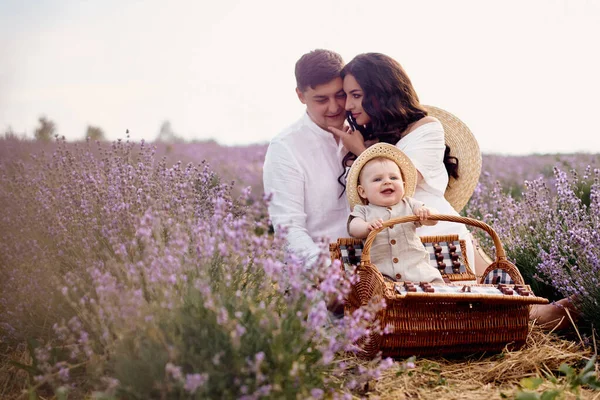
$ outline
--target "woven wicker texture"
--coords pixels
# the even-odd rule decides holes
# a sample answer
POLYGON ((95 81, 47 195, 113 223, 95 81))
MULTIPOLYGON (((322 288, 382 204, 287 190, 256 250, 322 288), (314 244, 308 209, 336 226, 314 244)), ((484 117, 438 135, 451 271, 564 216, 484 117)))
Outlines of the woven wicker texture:
MULTIPOLYGON (((469 261, 466 256, 466 244, 464 240, 459 240, 458 234, 452 235, 424 236, 419 238, 430 255, 430 262, 432 266, 439 268, 437 256, 439 254, 443 257, 442 262, 446 265, 442 270, 440 267, 440 273, 451 281, 462 281, 475 280, 476 277, 471 268, 469 261), (448 244, 454 244, 457 248, 456 254, 460 264, 458 268, 453 267, 453 259, 448 244), (436 254, 436 245, 440 245, 442 251, 436 254)), ((363 240, 354 238, 338 238, 337 243, 330 243, 330 254, 332 261, 337 259, 341 261, 346 272, 351 272, 360 263, 363 246, 363 240)), ((505 279, 498 283, 508 283, 505 279)))
POLYGON ((387 158, 395 162, 400 168, 405 186, 405 196, 409 197, 413 196, 416 188, 417 176, 417 172, 412 162, 403 152, 393 145, 385 143, 377 143, 364 151, 353 163, 348 174, 346 191, 351 210, 353 210, 355 205, 360 204, 368 204, 360 198, 357 189, 360 172, 365 164, 369 161, 375 158, 382 157, 387 158))
POLYGON ((495 269, 488 272, 483 279, 482 283, 487 284, 494 284, 501 283, 510 284, 514 283, 509 275, 504 270, 500 269, 495 269))
POLYGON ((496 232, 487 224, 470 218, 445 215, 431 215, 432 220, 456 222, 478 227, 490 234, 496 247, 496 258, 484 275, 498 269, 506 272, 515 284, 513 288, 481 284, 473 285, 451 284, 444 286, 442 290, 431 292, 425 290, 409 291, 407 282, 406 290, 399 290, 398 283, 386 281, 376 267, 370 261, 371 246, 377 233, 386 228, 396 224, 418 221, 418 216, 400 217, 384 222, 383 227, 370 233, 365 242, 362 250, 361 261, 356 271, 359 276, 359 282, 353 285, 346 303, 346 313, 353 313, 357 308, 374 300, 384 298, 388 306, 377 315, 376 323, 382 328, 392 328, 390 333, 381 335, 372 333, 358 342, 362 349, 362 357, 370 358, 381 352, 383 356, 400 357, 412 355, 443 355, 453 353, 470 353, 482 351, 498 352, 508 345, 516 349, 524 345, 528 332, 529 304, 547 304, 547 299, 533 295, 530 287, 523 284, 523 279, 517 268, 507 260, 503 247, 496 232))
POLYGON ((430 263, 435 267, 439 269, 443 277, 448 277, 450 281, 476 280, 476 277, 470 267, 469 261, 467 257, 466 244, 465 240, 460 240, 458 235, 438 235, 436 236, 426 236, 420 237, 421 241, 425 246, 430 255, 430 263))
MULTIPOLYGON (((382 321, 383 326, 392 325, 392 333, 385 335, 379 344, 384 357, 402 357, 416 355, 441 355, 455 353, 471 353, 483 351, 494 352, 502 351, 507 344, 514 348, 521 348, 527 338, 529 307, 525 304, 504 304, 484 303, 473 300, 447 300, 432 298, 424 301, 388 299, 386 312, 382 321)), ((372 357, 376 354, 375 343, 370 348, 364 348, 365 356, 372 357)))
POLYGON ((459 165, 458 169, 459 179, 450 178, 448 187, 445 193, 445 197, 457 212, 460 212, 468 202, 478 182, 481 173, 482 161, 481 153, 477 141, 471 131, 462 121, 452 114, 442 109, 432 106, 425 106, 429 115, 438 118, 444 127, 446 144, 451 148, 450 155, 456 157, 459 161, 459 165))

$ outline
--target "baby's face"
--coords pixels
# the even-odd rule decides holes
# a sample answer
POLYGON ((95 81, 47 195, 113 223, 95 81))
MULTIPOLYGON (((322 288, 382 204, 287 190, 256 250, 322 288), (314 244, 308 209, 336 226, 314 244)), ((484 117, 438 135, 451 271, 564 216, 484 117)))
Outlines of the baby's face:
POLYGON ((391 206, 400 202, 405 193, 404 184, 400 170, 397 164, 390 159, 382 158, 376 158, 365 164, 359 175, 360 185, 358 185, 358 193, 363 199, 367 199, 370 204, 381 206, 391 206))

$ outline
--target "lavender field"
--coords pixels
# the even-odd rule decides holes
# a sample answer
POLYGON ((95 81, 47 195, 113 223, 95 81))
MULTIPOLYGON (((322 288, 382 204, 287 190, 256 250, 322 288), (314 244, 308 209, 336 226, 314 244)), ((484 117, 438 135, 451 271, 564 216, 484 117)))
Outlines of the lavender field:
MULTIPOLYGON (((414 373, 431 374, 432 368, 416 360, 358 363, 351 357, 356 339, 364 335, 374 314, 384 305, 371 303, 352 316, 333 322, 328 321, 327 301, 342 299, 348 288, 338 286, 339 274, 322 262, 310 270, 285 252, 282 236, 270 234, 262 183, 262 166, 267 145, 224 147, 214 142, 182 143, 67 143, 61 140, 47 143, 7 138, 0 140, 0 353, 0 398, 182 399, 187 398, 359 398, 369 394, 368 384, 391 374, 407 382, 414 373)), ((600 154, 519 156, 484 155, 481 182, 463 214, 488 222, 499 234, 508 255, 537 293, 552 299, 574 296, 581 342, 592 352, 600 319, 600 154)), ((446 380, 439 380, 427 398, 457 398, 446 380)), ((522 387, 500 382, 488 387, 488 391, 519 397, 522 387)), ((493 245, 483 232, 474 233, 490 257, 494 254, 493 245)), ((585 384, 584 380, 560 390, 562 395, 585 384)))

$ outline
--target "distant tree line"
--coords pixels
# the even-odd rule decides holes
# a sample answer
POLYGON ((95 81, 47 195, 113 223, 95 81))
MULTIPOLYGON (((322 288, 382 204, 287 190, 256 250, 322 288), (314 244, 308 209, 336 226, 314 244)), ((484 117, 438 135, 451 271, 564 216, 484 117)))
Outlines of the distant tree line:
MULTIPOLYGON (((57 133, 55 122, 49 119, 45 116, 41 116, 38 120, 39 125, 34 129, 34 139, 38 141, 48 142, 53 140, 57 133)), ((99 126, 88 125, 84 137, 94 141, 105 141, 106 139, 104 131, 99 126)), ((25 134, 20 135, 13 131, 12 127, 8 127, 4 134, 4 138, 25 138, 25 134)))
POLYGON ((157 142, 172 143, 180 143, 186 141, 174 132, 171 125, 170 121, 166 120, 162 124, 160 128, 159 133, 155 141, 157 142))
MULTIPOLYGON (((38 117, 38 125, 34 131, 34 139, 38 141, 47 142, 52 141, 57 134, 56 123, 45 116, 38 117)), ((165 120, 161 125, 157 136, 155 140, 157 142, 170 143, 184 143, 186 139, 175 133, 169 120, 165 120)), ((104 130, 98 126, 88 125, 85 134, 84 138, 94 141, 106 141, 107 139, 104 130)), ((15 138, 26 139, 26 133, 18 134, 9 126, 6 130, 3 136, 5 138, 15 138)))
MULTIPOLYGON (((38 124, 33 133, 34 139, 43 142, 51 142, 57 134, 56 123, 44 115, 38 118, 38 124)), ((170 121, 165 120, 161 125, 155 140, 155 142, 170 143, 184 143, 185 139, 174 131, 170 121)), ((107 140, 104 130, 98 126, 92 125, 88 125, 86 129, 84 138, 89 140, 102 142, 107 140)), ((27 135, 24 133, 18 134, 9 126, 1 137, 17 139, 26 139, 27 135)))

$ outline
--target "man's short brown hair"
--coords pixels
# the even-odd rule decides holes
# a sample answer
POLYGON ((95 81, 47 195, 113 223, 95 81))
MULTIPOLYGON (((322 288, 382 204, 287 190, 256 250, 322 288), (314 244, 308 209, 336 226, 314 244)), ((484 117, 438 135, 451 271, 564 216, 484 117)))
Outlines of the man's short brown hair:
POLYGON ((341 71, 344 66, 343 58, 337 53, 329 50, 317 49, 303 55, 296 63, 295 68, 295 74, 298 89, 303 92, 309 87, 314 89, 318 85, 325 84, 340 76, 341 71))

